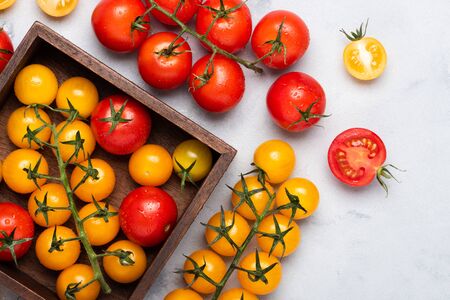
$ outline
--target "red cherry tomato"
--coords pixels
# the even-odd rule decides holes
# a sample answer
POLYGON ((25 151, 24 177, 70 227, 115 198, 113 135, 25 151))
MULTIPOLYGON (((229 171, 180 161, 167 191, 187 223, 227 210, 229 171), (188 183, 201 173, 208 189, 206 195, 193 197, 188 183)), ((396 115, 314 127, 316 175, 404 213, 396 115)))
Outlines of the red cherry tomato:
POLYGON ((248 42, 250 38, 252 30, 252 21, 250 11, 244 1, 240 0, 224 0, 222 8, 220 0, 207 0, 200 8, 198 12, 196 26, 196 31, 201 34, 205 34, 209 31, 207 38, 214 44, 220 48, 229 52, 234 53, 244 48, 248 42), (220 16, 210 29, 210 25, 219 13, 220 16), (218 10, 220 12, 212 11, 211 8, 214 10, 218 10))
POLYGON ((253 33, 251 42, 253 50, 258 59, 269 53, 274 46, 278 49, 271 55, 261 61, 270 68, 279 69, 284 69, 296 63, 305 53, 309 45, 310 38, 308 28, 301 18, 292 12, 282 10, 278 10, 270 13, 263 17, 257 25, 253 33), (279 31, 282 24, 281 33, 279 31))
POLYGON ((139 20, 139 17, 144 15, 146 8, 140 0, 101 0, 97 5, 92 15, 91 22, 96 35, 100 42, 107 48, 114 51, 123 53, 130 52, 138 48, 144 41, 150 29, 148 14, 139 20))
POLYGON ((2 29, 4 28, 0 27, 0 71, 1 73, 9 61, 14 51, 12 43, 7 33, 2 29))
POLYGON ((245 79, 244 74, 240 66, 234 61, 221 55, 216 55, 211 62, 211 55, 206 55, 194 64, 189 81, 189 90, 199 106, 210 112, 225 112, 230 110, 240 102, 245 90, 245 79), (203 76, 204 81, 198 77, 203 76))
MULTIPOLYGON (((181 22, 186 23, 190 21, 197 12, 200 4, 201 4, 201 0, 185 0, 178 10, 176 16, 181 22)), ((155 0, 156 3, 168 12, 173 13, 176 9, 180 2, 180 0, 155 0)), ((151 12, 154 17, 159 21, 164 24, 169 25, 177 25, 175 22, 165 15, 154 8, 151 12)))
POLYGON ((386 149, 384 144, 380 137, 370 130, 361 128, 351 128, 338 135, 333 141, 329 149, 328 156, 328 160, 329 166, 333 174, 342 182, 351 186, 365 186, 372 182, 375 177, 384 169, 383 165, 386 159, 386 149))
POLYGON ((126 196, 121 205, 119 212, 120 225, 127 238, 132 241, 145 247, 149 247, 157 245, 166 240, 176 223, 177 217, 177 205, 171 196, 160 188, 145 186, 136 189, 126 196))
POLYGON ((325 117, 324 113, 326 104, 326 99, 325 94, 320 84, 313 78, 305 73, 297 72, 291 72, 281 76, 273 83, 268 92, 267 97, 267 106, 271 116, 275 123, 281 127, 289 131, 296 132, 302 131, 312 126, 318 122, 321 117, 325 117))
POLYGON ((103 149, 110 153, 118 155, 124 155, 132 153, 145 144, 150 134, 151 128, 151 120, 150 115, 145 106, 135 100, 124 95, 113 95, 103 99, 97 106, 91 116, 91 128, 97 142, 103 149), (112 116, 112 109, 115 113, 112 116))
POLYGON ((34 237, 34 223, 28 212, 20 206, 16 204, 8 202, 4 202, 0 204, 0 248, 6 245, 11 247, 7 247, 6 249, 0 250, 0 261, 11 261, 15 260, 13 254, 14 252, 17 260, 27 253, 32 243, 31 239, 34 237))
POLYGON ((182 37, 178 38, 175 43, 171 43, 178 37, 175 33, 169 32, 159 32, 149 37, 144 43, 139 51, 138 60, 139 71, 143 79, 150 85, 156 88, 163 89, 173 89, 183 84, 187 79, 190 73, 192 64, 192 55, 190 46, 182 37))

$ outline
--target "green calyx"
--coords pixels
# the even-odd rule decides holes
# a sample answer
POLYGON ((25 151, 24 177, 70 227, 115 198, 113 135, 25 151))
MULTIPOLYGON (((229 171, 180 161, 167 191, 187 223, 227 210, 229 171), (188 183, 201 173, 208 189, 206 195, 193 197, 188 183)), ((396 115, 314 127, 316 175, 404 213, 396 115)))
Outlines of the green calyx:
POLYGON ((355 30, 354 32, 350 32, 350 34, 347 33, 344 29, 340 29, 340 33, 341 32, 351 41, 356 41, 360 40, 366 35, 369 19, 367 19, 366 23, 361 23, 360 27, 355 30))
POLYGON ((266 276, 266 274, 272 270, 278 263, 274 263, 269 266, 265 268, 262 268, 260 261, 259 253, 257 249, 255 255, 255 270, 250 270, 239 267, 235 268, 239 270, 247 273, 248 277, 252 282, 256 282, 261 281, 265 284, 268 284, 268 280, 266 276))
POLYGON ((115 111, 114 105, 111 98, 109 100, 110 106, 110 110, 111 116, 107 118, 103 118, 99 120, 102 122, 110 122, 111 126, 108 132, 108 134, 110 134, 114 131, 118 124, 123 123, 127 123, 131 121, 132 121, 132 119, 128 119, 122 118, 122 115, 125 109, 128 100, 125 100, 124 102, 118 111, 115 111))
POLYGON ((179 161, 175 159, 175 162, 180 169, 181 170, 177 172, 178 174, 181 178, 181 189, 183 192, 186 184, 186 181, 188 181, 192 184, 197 188, 198 188, 190 173, 194 167, 197 161, 195 160, 186 168, 178 162, 179 161))
POLYGON ((381 167, 377 170, 376 176, 377 180, 382 187, 385 191, 386 193, 386 198, 388 195, 388 187, 385 181, 385 179, 394 179, 396 182, 400 183, 397 179, 388 168, 392 168, 398 171, 405 172, 407 171, 405 170, 400 169, 392 164, 388 164, 381 167))
POLYGON ((318 114, 314 114, 311 112, 313 107, 318 103, 318 100, 317 100, 310 104, 306 110, 302 110, 298 107, 296 106, 295 108, 300 115, 299 119, 289 124, 288 129, 302 122, 309 123, 311 119, 317 119, 329 117, 332 115, 318 114))
POLYGON ((9 235, 8 233, 7 235, 6 231, 2 230, 0 232, 0 242, 1 244, 0 248, 0 252, 5 250, 9 251, 16 266, 18 266, 17 257, 17 256, 15 252, 15 246, 25 243, 32 240, 34 238, 29 238, 15 239, 15 234, 16 228, 14 228, 9 235))

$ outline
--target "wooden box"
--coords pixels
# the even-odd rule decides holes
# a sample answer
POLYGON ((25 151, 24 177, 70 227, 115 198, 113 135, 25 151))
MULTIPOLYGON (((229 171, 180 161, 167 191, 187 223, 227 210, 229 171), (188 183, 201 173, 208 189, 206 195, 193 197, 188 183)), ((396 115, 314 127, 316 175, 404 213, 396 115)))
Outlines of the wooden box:
MULTIPOLYGON (((60 83, 71 76, 83 76, 93 81, 99 91, 100 98, 116 93, 124 93, 141 102, 149 108, 153 120, 152 132, 148 142, 162 145, 171 152, 178 143, 190 138, 196 138, 210 147, 214 154, 214 165, 209 175, 200 184, 198 189, 189 184, 182 193, 179 178, 174 174, 163 187, 177 202, 179 213, 178 223, 165 243, 159 247, 146 249, 148 257, 148 268, 143 277, 134 284, 121 285, 114 282, 106 277, 113 291, 111 295, 101 295, 101 299, 143 299, 146 293, 173 252, 233 159, 236 150, 189 119, 146 92, 42 24, 37 21, 26 35, 6 68, 0 76, 0 158, 4 159, 15 147, 9 140, 6 133, 6 123, 11 112, 21 105, 15 97, 13 89, 14 80, 21 69, 32 63, 40 63, 49 67, 55 72, 60 83)), ((27 255, 20 260, 18 269, 12 264, 0 263, 0 284, 5 285, 19 295, 28 300, 35 299, 56 299, 55 284, 59 272, 50 271, 41 266, 34 253, 34 243, 27 255)), ((129 156, 113 156, 104 152, 98 145, 93 156, 107 160, 114 168, 118 179, 114 193, 110 198, 113 205, 119 207, 124 196, 137 187, 128 174, 127 168, 129 156)), ((3 181, 0 185, 0 201, 12 201, 26 207, 29 195, 20 195, 9 190, 3 181)), ((55 158, 49 157, 52 153, 44 153, 50 165, 50 173, 56 175, 55 158)), ((80 258, 80 262, 88 262, 84 252, 80 258)), ((51 115, 53 121, 58 121, 59 116, 51 115)), ((95 248, 98 253, 107 247, 95 248)), ((37 227, 36 237, 43 229, 37 227)), ((116 239, 124 238, 123 234, 116 239)), ((74 226, 69 222, 67 226, 74 226)))

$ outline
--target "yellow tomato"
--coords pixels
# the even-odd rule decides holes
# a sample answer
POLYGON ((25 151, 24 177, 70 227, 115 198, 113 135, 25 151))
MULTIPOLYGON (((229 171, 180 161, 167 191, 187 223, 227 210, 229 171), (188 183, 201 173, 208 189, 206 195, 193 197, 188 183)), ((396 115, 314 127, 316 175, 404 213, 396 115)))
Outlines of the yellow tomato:
POLYGON ((306 218, 313 214, 317 208, 319 203, 319 192, 316 186, 310 181, 303 178, 294 178, 287 181, 281 185, 277 194, 276 199, 277 207, 292 204, 292 208, 280 210, 282 214, 289 217, 294 213, 294 219, 297 220, 306 218), (290 201, 287 191, 291 194, 292 199, 290 201), (302 206, 304 210, 301 209, 302 206))
POLYGON ((4 10, 4 9, 8 8, 14 4, 16 0, 0 0, 0 10, 4 10))
MULTIPOLYGON (((10 153, 3 162, 2 169, 3 177, 8 187, 14 191, 21 194, 28 194, 38 189, 38 188, 33 180, 28 178, 28 174, 24 169, 34 170, 40 160, 37 170, 37 174, 48 175, 48 164, 44 157, 38 151, 27 149, 19 149, 10 153)), ((46 179, 40 178, 35 180, 39 187, 46 183, 46 179)))
POLYGON ((144 273, 146 269, 147 265, 147 258, 145 253, 142 247, 130 241, 126 240, 122 240, 114 243, 108 247, 107 251, 111 252, 119 250, 130 253, 127 257, 134 262, 131 264, 126 263, 126 260, 122 263, 119 257, 115 256, 105 256, 103 259, 103 266, 106 272, 110 278, 117 282, 122 283, 130 283, 140 278, 144 273))
MULTIPOLYGON (((253 194, 250 199, 256 209, 257 213, 260 214, 264 211, 270 199, 269 194, 265 191, 260 191, 253 194)), ((249 220, 257 220, 250 206, 245 202, 244 202, 236 209, 238 213, 244 217, 249 220)), ((249 176, 245 177, 245 181, 247 188, 250 193, 253 191, 263 188, 263 186, 258 180, 257 176, 249 176)), ((240 197, 233 192, 231 199, 234 208, 242 201, 240 197)), ((243 192, 243 187, 240 179, 233 188, 238 192, 243 192)), ((270 194, 273 194, 273 189, 270 184, 266 181, 265 185, 270 194)), ((273 201, 270 208, 273 208, 274 204, 273 201)))
POLYGON ((296 159, 294 149, 287 143, 280 140, 268 140, 260 145, 255 151, 254 156, 254 163, 267 173, 267 181, 273 184, 283 183, 291 174, 295 166, 296 159))
POLYGON ((250 231, 250 227, 245 219, 237 213, 234 213, 230 211, 224 211, 223 216, 221 212, 214 214, 208 222, 208 227, 206 227, 205 236, 207 242, 210 247, 219 254, 225 256, 233 256, 236 254, 237 250, 226 238, 222 237, 214 242, 214 240, 218 237, 219 233, 211 228, 214 227, 220 230, 221 228, 221 224, 224 223, 226 228, 233 225, 228 231, 228 235, 235 244, 240 247, 246 239, 250 231))
POLYGON ((354 77, 361 80, 372 80, 379 77, 384 72, 387 61, 387 55, 384 47, 377 39, 370 37, 365 37, 367 26, 367 22, 364 29, 363 28, 364 24, 361 24, 360 28, 348 35, 344 30, 341 30, 351 42, 345 47, 343 55, 344 64, 348 72, 354 77))
POLYGON ((183 172, 179 165, 180 164, 185 171, 195 162, 192 168, 189 172, 189 178, 187 180, 191 179, 192 181, 196 182, 206 177, 210 171, 212 166, 212 155, 211 151, 208 146, 195 139, 191 139, 183 142, 178 145, 175 149, 173 155, 173 164, 174 170, 178 176, 182 178, 183 172))
POLYGON ((219 300, 258 300, 258 297, 242 288, 233 288, 223 293, 222 294, 219 298, 219 300))
MULTIPOLYGON (((81 77, 72 77, 64 82, 60 87, 57 94, 56 99, 56 104, 58 108, 65 109, 69 109, 68 100, 76 110, 78 110, 80 116, 84 118, 88 118, 91 114, 95 108, 98 102, 99 98, 98 92, 94 84, 89 80, 85 78, 81 77)), ((69 114, 65 113, 63 114, 66 116, 69 114)))
MULTIPOLYGON (((69 124, 68 124, 60 134, 58 140, 62 158, 66 162, 71 158, 70 162, 73 163, 75 162, 80 163, 86 160, 92 154, 95 149, 96 141, 91 129, 88 125, 81 121, 76 120, 69 124), (78 154, 74 157, 72 157, 77 147, 73 144, 64 144, 64 142, 73 142, 77 140, 77 134, 79 131, 80 140, 85 141, 81 144, 83 145, 83 149, 79 150, 78 154)), ((67 122, 67 121, 59 123, 56 129, 58 132, 61 131, 67 122)), ((51 135, 51 141, 52 145, 55 142, 54 135, 51 135)))
POLYGON ((43 120, 48 124, 52 123, 49 117, 42 109, 37 110, 41 118, 40 120, 36 114, 34 109, 23 106, 15 110, 10 116, 8 120, 7 127, 7 133, 9 138, 17 147, 22 148, 28 148, 37 149, 41 147, 34 141, 32 141, 26 137, 27 133, 27 128, 32 131, 39 130, 35 135, 40 141, 47 142, 49 141, 51 134, 51 130, 47 127, 43 127, 40 131, 40 129, 44 124, 43 120), (31 141, 31 147, 29 146, 31 141))
MULTIPOLYGON (((87 178, 85 182, 80 185, 79 184, 89 171, 84 170, 78 166, 74 168, 70 180, 71 189, 75 189, 75 195, 80 199, 86 202, 93 202, 92 196, 97 201, 101 201, 107 198, 114 190, 116 179, 114 170, 106 161, 99 159, 91 159, 91 164, 93 169, 98 170, 97 179, 90 177, 87 178)), ((88 169, 89 161, 83 161, 80 165, 88 169)))
MULTIPOLYGON (((194 265, 191 260, 195 261, 199 267, 205 266, 203 272, 214 281, 217 283, 220 281, 225 274, 227 268, 225 263, 220 256, 212 251, 208 250, 199 250, 192 253, 189 257, 190 259, 186 259, 184 266, 184 271, 190 270, 194 270, 194 265)), ((191 286, 191 288, 200 293, 205 294, 212 294, 215 290, 215 286, 201 277, 194 281, 195 276, 192 274, 184 273, 183 277, 184 277, 185 282, 191 286)))
POLYGON ((26 105, 35 104, 43 104, 50 105, 54 100, 56 96, 58 88, 58 82, 56 77, 52 70, 45 66, 37 64, 33 64, 26 67, 20 71, 15 80, 14 87, 15 94, 19 101, 26 105))
POLYGON ((237 276, 239 281, 243 288, 257 295, 266 295, 274 291, 278 286, 281 280, 282 274, 282 268, 280 263, 277 258, 273 256, 269 256, 268 253, 262 252, 253 252, 248 255, 241 260, 240 265, 241 268, 252 271, 257 271, 256 255, 259 255, 259 258, 261 270, 263 270, 267 268, 273 264, 276 264, 272 269, 264 274, 265 278, 267 279, 267 283, 265 283, 260 279, 256 278, 250 274, 250 277, 246 271, 239 270, 237 276))
MULTIPOLYGON (((52 245, 52 239, 55 232, 55 226, 48 228, 41 233, 37 239, 35 248, 37 257, 40 263, 46 268, 57 271, 62 270, 74 264, 77 260, 80 254, 80 242, 77 240, 73 240, 62 243, 58 243, 58 245, 52 245)), ((56 241, 62 241, 77 238, 77 236, 70 228, 63 226, 56 226, 56 241)))
POLYGON ((3 161, 0 160, 0 183, 3 179, 2 169, 3 161))
MULTIPOLYGON (((79 283, 81 287, 91 281, 94 277, 94 273, 92 267, 84 264, 75 264, 61 272, 57 279, 56 284, 56 290, 58 297, 62 300, 66 300, 65 294, 68 286, 71 285, 77 284, 79 283)), ((100 292, 100 285, 98 281, 94 281, 89 285, 71 296, 77 300, 92 300, 97 299, 100 292)))
POLYGON ((44 227, 47 227, 64 224, 71 216, 71 212, 62 208, 68 208, 69 202, 65 189, 61 184, 49 183, 41 187, 41 189, 34 191, 29 198, 28 203, 28 210, 30 215, 37 224, 44 227), (46 202, 47 208, 42 205, 46 202))
POLYGON ((189 289, 177 289, 175 290, 174 290, 165 296, 164 300, 203 300, 203 297, 199 295, 199 294, 189 289))
MULTIPOLYGON (((106 222, 103 215, 87 219, 84 222, 84 228, 91 244, 95 246, 101 246, 106 244, 112 241, 116 237, 120 229, 119 218, 117 214, 113 216, 108 216, 108 222, 106 222)), ((97 209, 94 203, 89 203, 82 208, 79 213, 80 218, 83 219, 97 211, 97 209)), ((109 205, 108 212, 111 213, 117 213, 117 209, 111 205, 109 205)), ((106 204, 102 202, 97 204, 104 210, 106 204)), ((106 214, 106 211, 101 213, 106 214)))
POLYGON ((69 14, 74 10, 78 3, 78 0, 37 0, 37 4, 41 9, 43 11, 47 14, 53 17, 61 17, 65 16, 69 14))
POLYGON ((280 257, 287 256, 293 253, 298 247, 301 237, 301 232, 299 227, 294 221, 290 222, 290 218, 280 214, 266 216, 258 227, 259 234, 257 236, 257 240, 258 244, 263 251, 275 256, 280 257), (275 248, 270 252, 274 244, 275 248), (282 241, 286 245, 283 247, 282 241))
POLYGON ((151 144, 143 146, 133 153, 129 161, 129 172, 134 181, 143 186, 158 186, 162 185, 168 181, 172 173, 172 159, 168 151, 162 146, 151 144))

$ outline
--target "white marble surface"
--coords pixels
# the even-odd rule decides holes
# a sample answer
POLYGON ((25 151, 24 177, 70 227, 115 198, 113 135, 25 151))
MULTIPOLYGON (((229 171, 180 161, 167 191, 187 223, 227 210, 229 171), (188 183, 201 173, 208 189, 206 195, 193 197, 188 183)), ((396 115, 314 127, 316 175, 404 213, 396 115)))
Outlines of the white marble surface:
MULTIPOLYGON (((295 175, 311 178, 321 191, 321 203, 316 215, 301 224, 303 241, 298 253, 284 260, 283 280, 278 290, 266 299, 286 300, 359 299, 450 299, 450 220, 449 216, 450 116, 450 48, 449 29, 450 1, 396 0, 361 1, 357 0, 275 0, 248 0, 255 24, 267 12, 277 9, 289 9, 299 14, 308 24, 311 34, 311 46, 302 60, 292 68, 312 75, 324 86, 328 101, 327 112, 334 116, 322 121, 323 128, 314 128, 302 134, 287 134, 276 127, 269 119, 265 105, 265 92, 279 73, 269 71, 260 77, 247 71, 247 87, 244 100, 230 113, 218 116, 205 113, 194 104, 185 88, 166 93, 147 90, 158 95, 168 103, 238 149, 237 157, 148 294, 148 299, 161 299, 172 288, 184 286, 181 277, 172 272, 183 263, 182 255, 205 246, 200 221, 206 221, 222 205, 229 207, 229 192, 224 184, 234 184, 239 172, 246 170, 254 149, 262 141, 272 138, 283 138, 295 147, 298 159, 295 175), (357 190, 347 188, 335 180, 328 169, 326 155, 329 144, 339 132, 354 126, 368 127, 378 133, 385 141, 388 151, 388 161, 408 170, 400 176, 402 184, 392 183, 389 198, 384 198, 384 192, 376 184, 357 190), (351 29, 370 16, 368 35, 377 37, 384 43, 388 54, 388 66, 384 76, 370 83, 358 82, 345 73, 340 56, 347 40, 337 31, 341 26, 351 29)), ((45 16, 31 0, 18 0, 12 8, 0 14, 0 21, 12 26, 16 47, 34 20, 40 20, 139 85, 145 87, 137 72, 134 55, 115 55, 102 48, 91 31, 90 16, 96 1, 81 0, 75 12, 66 18, 57 20, 45 16)), ((203 54, 195 40, 190 40, 196 58, 203 54)), ((242 55, 252 57, 248 48, 242 55)))

